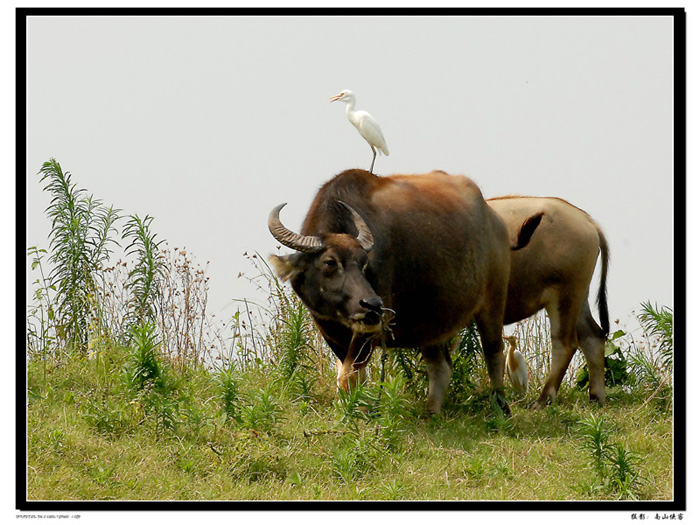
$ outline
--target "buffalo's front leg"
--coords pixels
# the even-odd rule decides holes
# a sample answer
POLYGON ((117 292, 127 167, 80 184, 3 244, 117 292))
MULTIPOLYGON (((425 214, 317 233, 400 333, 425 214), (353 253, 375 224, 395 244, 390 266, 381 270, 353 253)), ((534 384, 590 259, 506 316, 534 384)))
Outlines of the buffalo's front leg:
POLYGON ((358 383, 362 384, 366 381, 367 375, 366 367, 363 367, 357 370, 353 370, 352 367, 346 368, 341 360, 336 360, 337 384, 338 388, 347 393, 350 388, 354 388, 358 383))
POLYGON ((449 357, 447 344, 434 346, 422 347, 420 350, 427 367, 429 382, 429 387, 427 405, 427 411, 431 414, 437 414, 439 413, 448 389, 452 371, 452 366, 449 357))
POLYGON ((353 338, 343 361, 336 360, 337 382, 338 387, 345 392, 366 380, 366 366, 371 357, 374 346, 371 340, 363 337, 353 338))

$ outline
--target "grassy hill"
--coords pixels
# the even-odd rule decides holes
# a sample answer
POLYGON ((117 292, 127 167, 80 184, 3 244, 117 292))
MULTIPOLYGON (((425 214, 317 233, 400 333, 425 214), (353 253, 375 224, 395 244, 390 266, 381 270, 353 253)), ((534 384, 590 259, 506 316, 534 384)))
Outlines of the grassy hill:
POLYGON ((608 405, 602 408, 588 404, 585 367, 575 360, 554 405, 541 410, 530 410, 548 374, 550 348, 547 321, 540 315, 519 325, 516 331, 530 369, 530 391, 524 398, 505 387, 514 414, 506 418, 493 400, 475 332, 465 331, 453 357, 454 372, 442 415, 429 417, 424 410, 427 386, 426 370, 412 350, 390 350, 383 375, 380 354, 373 357, 368 384, 346 394, 336 392, 334 360, 313 327, 307 311, 287 286, 283 288, 260 257, 251 255, 261 286, 269 291, 269 302, 260 318, 252 315, 250 304, 217 326, 206 311, 208 277, 185 250, 170 250, 150 231, 152 217, 128 216, 120 235, 129 261, 111 262, 120 213, 81 191, 53 158, 39 172, 52 196, 50 251, 31 246, 28 251, 36 275, 34 302, 27 314, 27 498, 31 500, 660 500, 673 499, 673 318, 671 310, 643 305, 641 339, 617 330, 608 342, 607 361, 608 405))
POLYGON ((422 384, 410 385, 392 359, 380 394, 376 365, 370 386, 340 397, 335 393, 332 362, 284 378, 277 363, 254 363, 208 370, 204 365, 180 367, 163 360, 160 365, 161 381, 152 376, 138 388, 133 383, 134 350, 109 346, 89 357, 75 355, 28 362, 28 498, 32 500, 336 500, 340 499, 405 500, 527 500, 672 499, 673 427, 668 395, 646 398, 638 392, 613 391, 608 406, 602 409, 589 405, 585 391, 565 386, 557 404, 540 411, 526 408, 535 397, 519 398, 508 389, 514 416, 505 418, 478 387, 449 398, 442 416, 428 417, 423 410, 422 384), (596 465, 596 450, 601 451, 601 465, 596 465), (602 426, 596 443, 594 425, 602 426))

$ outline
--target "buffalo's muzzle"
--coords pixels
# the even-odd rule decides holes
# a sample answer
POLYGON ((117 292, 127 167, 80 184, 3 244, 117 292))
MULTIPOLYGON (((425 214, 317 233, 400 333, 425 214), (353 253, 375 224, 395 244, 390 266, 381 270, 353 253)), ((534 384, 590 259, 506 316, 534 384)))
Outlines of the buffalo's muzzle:
POLYGON ((380 313, 375 311, 370 311, 365 314, 363 319, 362 320, 365 324, 372 325, 380 324, 379 323, 381 319, 380 313))
POLYGON ((349 318, 355 323, 359 323, 368 327, 379 325, 382 318, 382 311, 383 303, 380 297, 375 296, 359 300, 359 305, 362 307, 363 311, 354 314, 349 318))
POLYGON ((381 318, 380 312, 371 310, 366 312, 354 314, 350 318, 353 322, 360 323, 367 325, 379 325, 381 318))
POLYGON ((360 300, 360 305, 365 308, 376 312, 380 312, 383 306, 383 302, 380 298, 375 296, 367 299, 360 300))
POLYGON ((381 312, 383 305, 381 298, 376 296, 360 300, 360 306, 368 310, 364 314, 361 320, 364 323, 368 325, 375 325, 380 323, 381 319, 381 312))

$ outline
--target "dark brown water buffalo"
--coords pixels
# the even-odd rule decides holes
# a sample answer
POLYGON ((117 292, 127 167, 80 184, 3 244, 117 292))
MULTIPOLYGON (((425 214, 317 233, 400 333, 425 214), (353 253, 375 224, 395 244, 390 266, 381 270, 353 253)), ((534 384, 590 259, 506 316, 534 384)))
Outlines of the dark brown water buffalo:
POLYGON ((509 324, 526 318, 545 308, 550 319, 552 342, 552 359, 549 377, 535 406, 541 406, 554 400, 577 346, 581 348, 587 361, 590 381, 589 391, 591 400, 605 403, 604 371, 604 345, 609 329, 606 288, 609 254, 607 241, 600 228, 587 213, 559 198, 518 197, 509 196, 487 200, 488 204, 504 221, 512 236, 518 231, 523 221, 535 213, 545 212, 536 234, 526 249, 512 253, 511 275, 503 324, 509 324), (588 301, 589 289, 599 253, 601 257, 601 268, 597 299, 601 328, 592 317, 588 301))
MULTIPOLYGON (((497 389, 503 385, 504 361, 501 336, 511 258, 508 231, 503 223, 485 202, 478 187, 468 178, 435 171, 427 174, 378 177, 363 170, 347 170, 323 185, 312 203, 299 234, 284 227, 279 219, 280 205, 273 209, 269 218, 269 230, 281 244, 298 252, 292 255, 270 257, 274 268, 283 281, 287 279, 309 310, 316 324, 339 361, 339 386, 345 390, 355 382, 383 335, 389 347, 419 347, 428 369, 429 385, 427 408, 430 413, 439 413, 449 382, 452 366, 446 347, 452 337, 474 317, 479 330, 492 386, 497 389)), ((541 217, 537 215, 524 223, 512 237, 518 240, 514 249, 526 245, 541 217)))

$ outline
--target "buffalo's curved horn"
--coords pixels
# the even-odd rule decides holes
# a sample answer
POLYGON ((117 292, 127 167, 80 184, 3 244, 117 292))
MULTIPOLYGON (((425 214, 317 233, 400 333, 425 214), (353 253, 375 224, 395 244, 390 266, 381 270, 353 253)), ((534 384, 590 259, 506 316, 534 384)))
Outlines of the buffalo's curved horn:
POLYGON ((282 203, 274 208, 270 213, 268 220, 268 226, 269 230, 275 239, 285 246, 304 253, 317 253, 323 250, 324 246, 323 242, 318 236, 304 236, 287 229, 281 222, 279 215, 280 210, 288 203, 282 203))
POLYGON ((373 236, 369 228, 358 212, 349 205, 344 202, 339 200, 338 202, 350 211, 352 215, 354 223, 358 231, 357 240, 365 251, 369 251, 372 249, 374 242, 373 236))

